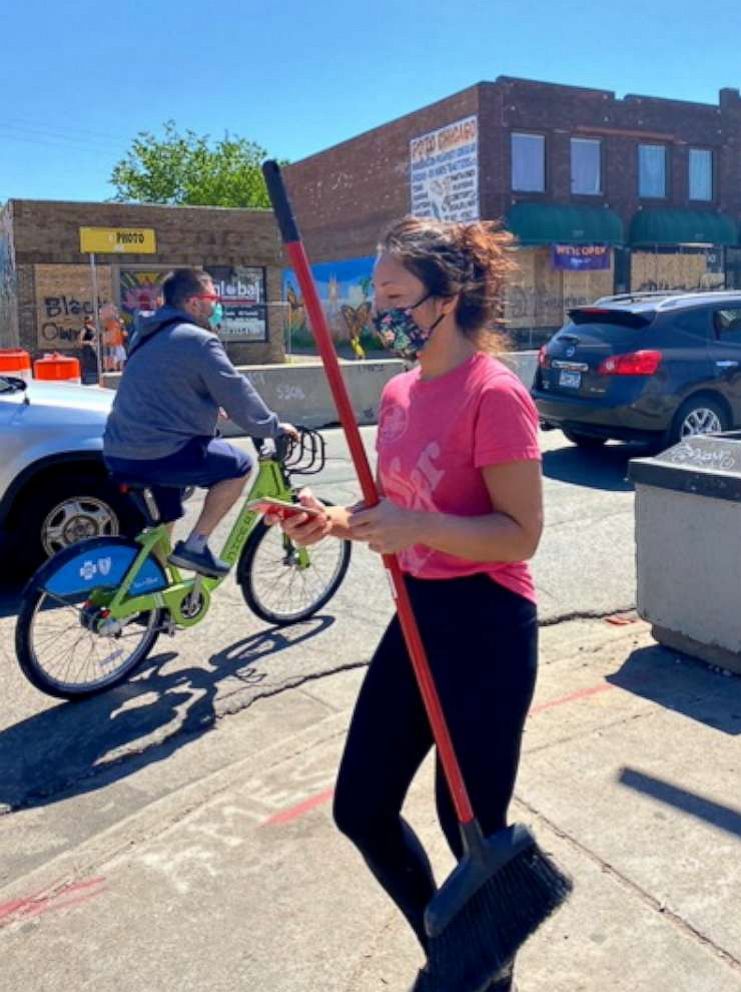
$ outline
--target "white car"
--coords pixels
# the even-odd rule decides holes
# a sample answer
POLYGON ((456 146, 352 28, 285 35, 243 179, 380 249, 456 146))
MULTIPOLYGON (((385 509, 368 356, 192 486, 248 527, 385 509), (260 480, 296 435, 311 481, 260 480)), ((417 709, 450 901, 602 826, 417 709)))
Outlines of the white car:
POLYGON ((28 383, 12 376, 0 375, 0 539, 13 550, 13 559, 27 569, 35 567, 47 556, 83 538, 102 535, 135 534, 142 530, 143 520, 130 498, 121 493, 108 477, 102 458, 102 434, 114 395, 113 391, 97 387, 33 380, 28 383))

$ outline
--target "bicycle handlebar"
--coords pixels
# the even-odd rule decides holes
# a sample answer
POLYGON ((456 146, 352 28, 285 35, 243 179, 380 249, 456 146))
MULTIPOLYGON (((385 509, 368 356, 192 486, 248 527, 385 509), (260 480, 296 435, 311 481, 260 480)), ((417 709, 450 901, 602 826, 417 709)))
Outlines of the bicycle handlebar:
MULTIPOLYGON (((326 460, 326 444, 322 435, 314 429, 298 427, 299 436, 298 441, 290 434, 282 434, 271 440, 275 447, 275 453, 270 455, 289 472, 300 474, 315 474, 323 470, 326 460)), ((253 437, 252 440, 260 457, 268 439, 253 437)))

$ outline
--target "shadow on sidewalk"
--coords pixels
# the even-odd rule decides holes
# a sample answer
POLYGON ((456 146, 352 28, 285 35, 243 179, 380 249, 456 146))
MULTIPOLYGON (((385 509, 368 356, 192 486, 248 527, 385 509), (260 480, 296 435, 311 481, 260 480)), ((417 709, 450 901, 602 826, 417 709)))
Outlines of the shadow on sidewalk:
POLYGON ((619 783, 674 808, 680 809, 691 816, 708 823, 732 835, 741 836, 741 811, 721 804, 697 794, 686 790, 666 781, 629 768, 623 768, 618 778, 619 783))
POLYGON ((0 805, 45 806, 71 796, 91 792, 130 775, 144 767, 163 760, 210 729, 217 719, 216 703, 226 702, 219 710, 243 708, 246 691, 250 701, 265 694, 259 684, 268 682, 270 694, 292 683, 290 677, 284 678, 267 664, 282 651, 317 636, 335 623, 332 616, 317 616, 306 622, 287 629, 271 629, 238 641, 206 659, 202 666, 177 669, 170 664, 179 657, 175 652, 160 653, 147 659, 132 680, 97 697, 75 703, 63 702, 0 732, 0 805))
POLYGON ((626 479, 629 461, 633 458, 645 456, 646 450, 638 445, 621 444, 590 450, 583 449, 570 445, 543 453, 543 473, 545 477, 585 487, 610 491, 629 492, 633 490, 633 485, 626 479))
POLYGON ((606 678, 612 684, 729 735, 741 735, 741 678, 727 677, 710 669, 702 662, 666 649, 657 644, 634 651, 618 671, 606 678))

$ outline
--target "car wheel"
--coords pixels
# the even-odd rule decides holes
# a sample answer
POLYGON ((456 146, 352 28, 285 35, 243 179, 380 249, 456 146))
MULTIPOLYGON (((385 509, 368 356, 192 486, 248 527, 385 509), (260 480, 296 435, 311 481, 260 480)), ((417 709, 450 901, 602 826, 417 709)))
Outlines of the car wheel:
POLYGON ((607 439, 583 434, 569 430, 563 430, 564 436, 570 441, 580 447, 588 449, 596 449, 602 447, 606 443, 607 439))
POLYGON ((709 398, 701 396, 690 399, 682 404, 675 415, 669 434, 669 445, 674 445, 685 438, 700 434, 713 433, 727 430, 729 426, 727 416, 720 404, 709 398))
POLYGON ((124 535, 134 536, 144 527, 144 520, 132 502, 109 481, 91 474, 79 473, 37 483, 40 490, 29 495, 17 524, 17 533, 19 557, 25 567, 33 569, 48 557, 80 540, 91 537, 124 535))

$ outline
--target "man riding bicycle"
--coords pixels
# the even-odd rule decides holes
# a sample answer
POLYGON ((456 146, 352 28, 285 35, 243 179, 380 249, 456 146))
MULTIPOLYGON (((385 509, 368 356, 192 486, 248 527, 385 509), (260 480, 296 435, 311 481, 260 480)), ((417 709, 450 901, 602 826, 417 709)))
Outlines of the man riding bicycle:
POLYGON ((247 378, 234 367, 217 335, 210 328, 221 321, 221 306, 212 280, 206 271, 184 268, 171 272, 162 283, 163 306, 143 322, 133 342, 104 432, 104 457, 111 474, 124 481, 147 486, 151 490, 163 523, 172 523, 183 515, 183 490, 192 485, 208 489, 201 514, 187 540, 178 542, 168 560, 174 565, 216 578, 226 574, 230 567, 213 554, 207 543, 211 534, 242 494, 252 464, 248 455, 214 435, 221 409, 250 436, 273 438, 284 432, 296 436, 296 428, 280 421, 276 413, 270 411, 247 378))

